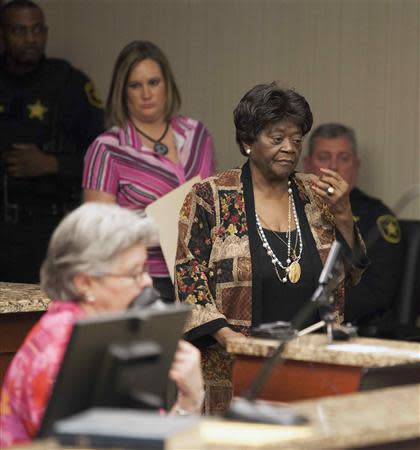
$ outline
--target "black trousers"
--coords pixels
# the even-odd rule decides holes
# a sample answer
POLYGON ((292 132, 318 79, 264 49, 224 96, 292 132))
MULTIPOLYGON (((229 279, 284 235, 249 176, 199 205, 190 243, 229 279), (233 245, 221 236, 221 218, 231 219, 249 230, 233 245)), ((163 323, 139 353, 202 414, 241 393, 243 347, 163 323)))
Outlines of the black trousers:
POLYGON ((39 273, 41 265, 45 258, 50 237, 62 217, 60 216, 43 216, 39 217, 27 217, 23 218, 16 223, 0 222, 0 281, 8 282, 29 283, 39 283, 39 273))

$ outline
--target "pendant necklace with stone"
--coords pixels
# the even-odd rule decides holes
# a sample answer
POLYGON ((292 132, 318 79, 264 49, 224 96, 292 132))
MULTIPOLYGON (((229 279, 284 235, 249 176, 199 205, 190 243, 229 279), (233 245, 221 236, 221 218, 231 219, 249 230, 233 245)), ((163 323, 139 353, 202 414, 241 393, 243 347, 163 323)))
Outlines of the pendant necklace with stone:
POLYGON ((158 154, 162 155, 166 155, 168 152, 168 146, 161 142, 165 137, 168 131, 169 127, 169 122, 167 122, 166 125, 165 129, 163 133, 160 138, 156 140, 151 137, 142 131, 134 124, 135 129, 143 136, 153 143, 154 145, 154 149, 158 154))
POLYGON ((282 283, 286 283, 288 280, 292 283, 296 283, 299 281, 301 274, 301 267, 299 262, 301 258, 303 249, 303 243, 300 226, 292 194, 291 182, 288 180, 288 219, 287 242, 287 257, 286 264, 283 264, 275 254, 270 245, 266 237, 260 222, 257 212, 255 212, 257 231, 260 238, 269 258, 270 258, 277 276, 282 283), (294 251, 292 256, 291 241, 291 223, 292 211, 296 226, 296 240, 299 241, 299 255, 294 251), (280 275, 279 270, 280 268, 284 273, 283 277, 280 275))

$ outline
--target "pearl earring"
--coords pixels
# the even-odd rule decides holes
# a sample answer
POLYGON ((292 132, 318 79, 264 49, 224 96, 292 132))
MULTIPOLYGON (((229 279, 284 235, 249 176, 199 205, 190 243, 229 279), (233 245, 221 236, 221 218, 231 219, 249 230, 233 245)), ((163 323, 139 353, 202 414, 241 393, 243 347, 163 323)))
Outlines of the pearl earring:
POLYGON ((84 296, 86 301, 90 303, 92 303, 96 301, 95 295, 90 292, 87 292, 84 296))
POLYGON ((247 148, 245 151, 246 154, 249 155, 250 155, 251 152, 251 148, 247 148))

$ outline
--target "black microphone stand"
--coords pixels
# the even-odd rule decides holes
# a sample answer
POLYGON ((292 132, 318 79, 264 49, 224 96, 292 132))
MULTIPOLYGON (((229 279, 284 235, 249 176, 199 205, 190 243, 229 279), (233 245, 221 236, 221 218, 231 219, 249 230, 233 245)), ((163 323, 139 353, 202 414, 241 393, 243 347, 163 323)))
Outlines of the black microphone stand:
POLYGON ((228 419, 251 422, 268 423, 283 425, 294 425, 307 423, 307 419, 289 406, 273 406, 263 403, 256 403, 257 397, 274 367, 284 360, 282 356, 286 345, 295 338, 314 331, 325 326, 327 329, 328 343, 332 343, 333 335, 334 315, 332 307, 333 294, 338 285, 339 261, 342 245, 334 241, 319 279, 319 284, 311 299, 297 314, 292 322, 292 329, 283 336, 282 340, 274 352, 266 361, 254 381, 242 397, 234 400, 225 415, 228 419), (324 319, 319 322, 298 332, 298 331, 319 306, 324 319))

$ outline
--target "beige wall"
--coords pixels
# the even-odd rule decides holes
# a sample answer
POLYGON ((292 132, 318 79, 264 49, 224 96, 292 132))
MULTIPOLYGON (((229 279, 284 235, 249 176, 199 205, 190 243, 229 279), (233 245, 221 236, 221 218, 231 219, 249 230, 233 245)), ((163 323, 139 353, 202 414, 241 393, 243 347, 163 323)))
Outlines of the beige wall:
MULTIPOLYGON (((94 79, 104 99, 106 95, 113 63, 121 47, 133 39, 149 39, 161 46, 170 59, 183 96, 182 112, 202 120, 213 134, 217 149, 218 167, 222 169, 240 164, 242 160, 234 142, 232 111, 241 96, 256 83, 277 80, 283 84, 294 87, 307 98, 313 110, 316 125, 325 121, 341 121, 355 128, 359 139, 359 151, 363 161, 359 183, 361 187, 392 205, 405 190, 420 181, 420 133, 419 122, 420 100, 420 0, 40 0, 39 4, 44 8, 50 28, 48 55, 66 57, 94 79)), ((409 204, 400 215, 420 219, 420 199, 409 204)))

